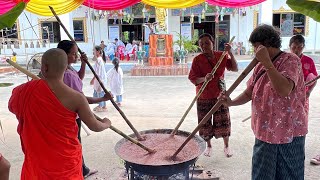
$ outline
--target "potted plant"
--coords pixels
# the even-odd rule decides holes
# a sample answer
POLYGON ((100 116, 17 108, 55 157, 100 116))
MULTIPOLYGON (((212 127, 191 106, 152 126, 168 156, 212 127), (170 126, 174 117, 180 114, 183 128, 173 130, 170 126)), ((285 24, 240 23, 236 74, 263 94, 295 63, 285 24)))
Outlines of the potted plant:
MULTIPOLYGON (((184 36, 180 33, 176 32, 176 33, 179 38, 178 40, 174 41, 174 45, 175 44, 179 46, 179 50, 183 50, 182 49, 186 50, 188 55, 191 54, 198 52, 198 48, 200 48, 196 45, 197 41, 197 40, 195 36, 190 40, 188 39, 189 38, 184 36)), ((175 53, 176 58, 180 59, 179 58, 179 54, 177 53, 175 53)), ((187 59, 186 57, 186 63, 187 61, 188 57, 187 59)))

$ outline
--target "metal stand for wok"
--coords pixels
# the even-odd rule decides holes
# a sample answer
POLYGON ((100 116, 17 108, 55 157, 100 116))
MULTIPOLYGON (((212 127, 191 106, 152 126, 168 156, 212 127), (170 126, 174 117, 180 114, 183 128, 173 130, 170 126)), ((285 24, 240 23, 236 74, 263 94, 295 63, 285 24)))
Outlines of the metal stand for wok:
MULTIPOLYGON (((144 176, 148 176, 151 177, 146 180, 167 180, 174 175, 183 174, 184 178, 183 180, 189 180, 190 171, 190 167, 195 167, 195 163, 188 166, 182 171, 177 172, 168 174, 164 172, 159 174, 159 172, 156 173, 156 174, 141 172, 134 169, 134 164, 133 164, 129 162, 125 162, 125 166, 128 176, 128 180, 140 180, 140 178, 136 176, 138 175, 136 174, 140 174, 144 176)), ((192 173, 191 178, 192 180, 193 174, 193 170, 192 173)), ((145 178, 142 179, 145 180, 145 178)))
MULTIPOLYGON (((199 149, 199 151, 193 157, 188 160, 168 165, 158 165, 160 166, 154 165, 155 166, 141 164, 134 162, 129 161, 122 157, 123 155, 120 150, 122 145, 127 142, 127 139, 122 139, 117 143, 115 147, 115 151, 120 158, 123 159, 127 174, 129 180, 176 180, 178 179, 189 180, 190 167, 194 167, 197 160, 200 155, 204 152, 206 148, 206 143, 200 136, 196 135, 192 138, 196 143, 199 149), (181 178, 178 177, 181 176, 181 178)), ((140 133, 145 135, 150 134, 166 134, 170 135, 173 129, 153 129, 140 132, 140 133)), ((188 137, 190 134, 189 132, 178 130, 176 136, 188 137)), ((134 134, 128 135, 134 138, 135 136, 134 134)), ((191 179, 192 179, 194 171, 192 171, 191 179)))

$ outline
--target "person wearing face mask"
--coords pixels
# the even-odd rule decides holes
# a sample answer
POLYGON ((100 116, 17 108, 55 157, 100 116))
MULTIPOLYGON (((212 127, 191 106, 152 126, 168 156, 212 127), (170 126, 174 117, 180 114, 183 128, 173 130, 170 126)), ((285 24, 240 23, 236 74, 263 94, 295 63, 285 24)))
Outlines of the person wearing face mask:
MULTIPOLYGON (((214 51, 214 38, 209 34, 205 33, 199 36, 198 44, 202 51, 202 53, 194 58, 190 71, 188 79, 196 86, 196 92, 197 94, 201 87, 205 81, 210 81, 207 85, 203 92, 200 96, 197 101, 197 108, 198 122, 200 122, 204 117, 216 103, 218 97, 221 92, 225 91, 224 77, 224 73, 225 69, 232 71, 238 71, 238 66, 236 61, 231 51, 231 47, 229 44, 225 44, 225 49, 228 53, 224 58, 213 76, 211 74, 212 69, 213 69, 219 60, 223 52, 218 51, 214 51)), ((219 138, 223 137, 224 141, 224 152, 226 157, 231 157, 232 154, 229 148, 229 139, 231 128, 230 116, 228 107, 222 105, 217 112, 213 114, 212 119, 207 122, 199 131, 200 136, 207 142, 207 148, 204 155, 210 157, 212 152, 211 138, 219 138)))
POLYGON ((251 127, 255 136, 255 142, 253 148, 251 180, 273 180, 277 179, 296 180, 304 180, 305 140, 308 129, 307 113, 304 107, 306 101, 305 84, 300 59, 294 54, 280 51, 281 43, 280 32, 270 25, 259 25, 251 34, 249 40, 253 45, 255 53, 255 59, 259 61, 247 83, 246 89, 237 97, 231 100, 227 95, 222 95, 218 98, 223 101, 226 106, 236 106, 244 104, 251 101, 252 112, 251 123, 251 127))

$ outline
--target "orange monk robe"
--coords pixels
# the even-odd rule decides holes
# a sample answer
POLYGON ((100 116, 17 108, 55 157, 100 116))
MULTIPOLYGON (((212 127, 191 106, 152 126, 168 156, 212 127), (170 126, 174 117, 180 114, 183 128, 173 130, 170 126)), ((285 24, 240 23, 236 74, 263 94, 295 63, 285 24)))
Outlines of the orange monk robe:
POLYGON ((67 180, 76 180, 83 179, 82 172, 82 151, 80 143, 77 137, 78 129, 75 119, 76 119, 76 113, 65 108, 56 97, 44 80, 34 80, 16 87, 13 91, 9 103, 9 110, 16 115, 19 122, 17 130, 20 136, 22 149, 25 155, 21 176, 21 180, 43 180, 51 179, 67 180))

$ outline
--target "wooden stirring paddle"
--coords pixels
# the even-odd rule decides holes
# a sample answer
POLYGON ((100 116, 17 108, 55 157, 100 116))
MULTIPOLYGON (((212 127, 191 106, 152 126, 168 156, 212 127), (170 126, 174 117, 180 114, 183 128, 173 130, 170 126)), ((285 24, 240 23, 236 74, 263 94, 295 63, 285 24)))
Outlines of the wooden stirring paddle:
MULTIPOLYGON (((222 100, 218 100, 217 102, 206 115, 201 121, 191 134, 188 137, 179 148, 173 155, 172 157, 173 159, 176 158, 177 155, 184 147, 194 136, 205 123, 211 118, 212 114, 216 112, 223 103, 223 101, 222 100)), ((240 83, 250 72, 256 65, 259 62, 255 59, 252 60, 252 61, 241 74, 226 92, 226 96, 230 96, 230 95, 240 83)))
MULTIPOLYGON (((126 116, 114 100, 115 99, 111 99, 110 101, 120 114, 132 130, 138 139, 139 140, 144 140, 144 139, 139 133, 133 126, 131 122, 130 122, 126 116)), ((50 5, 49 7, 56 19, 59 24, 65 32, 70 39, 70 40, 75 42, 73 38, 65 27, 64 25, 54 10, 50 5)), ((104 85, 97 74, 96 73, 91 65, 88 61, 85 61, 88 66, 94 75, 94 76, 98 81, 103 90, 104 90, 105 94, 110 94, 110 92, 106 89, 104 85)), ((83 53, 79 47, 78 46, 78 50, 80 54, 84 54, 83 53)))
MULTIPOLYGON (((210 81, 205 80, 197 94, 194 98, 191 103, 182 117, 180 121, 172 132, 171 135, 174 136, 185 119, 187 115, 190 111, 194 104, 200 96, 210 81)), ((219 67, 220 65, 227 53, 227 51, 224 51, 217 63, 212 70, 210 74, 211 74, 213 77, 216 71, 219 67)), ((229 43, 232 43, 235 38, 235 36, 233 36, 230 41, 229 43)))

